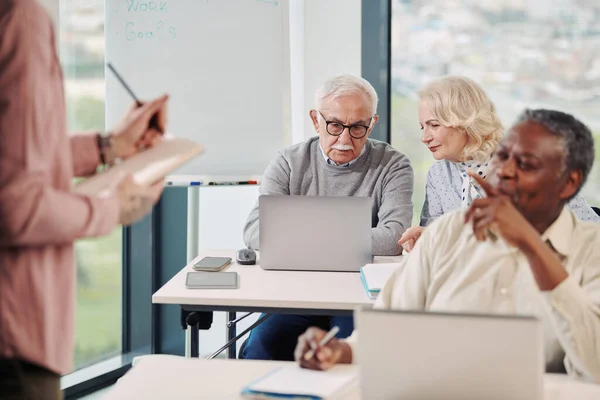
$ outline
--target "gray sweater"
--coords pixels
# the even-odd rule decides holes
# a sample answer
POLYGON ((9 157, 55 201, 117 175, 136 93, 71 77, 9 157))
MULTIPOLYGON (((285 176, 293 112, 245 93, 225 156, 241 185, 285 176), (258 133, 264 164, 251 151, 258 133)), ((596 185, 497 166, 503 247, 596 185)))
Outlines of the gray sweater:
MULTIPOLYGON (((369 139, 365 144, 366 148, 362 155, 353 163, 346 167, 342 167, 328 164, 320 149, 318 137, 314 137, 305 142, 290 147, 281 151, 265 170, 259 191, 260 195, 362 196, 372 198, 372 255, 397 255, 402 252, 397 243, 404 231, 410 226, 412 219, 413 170, 407 157, 386 143, 369 139)), ((259 214, 258 202, 250 213, 244 229, 244 242, 250 248, 259 249, 259 214)))

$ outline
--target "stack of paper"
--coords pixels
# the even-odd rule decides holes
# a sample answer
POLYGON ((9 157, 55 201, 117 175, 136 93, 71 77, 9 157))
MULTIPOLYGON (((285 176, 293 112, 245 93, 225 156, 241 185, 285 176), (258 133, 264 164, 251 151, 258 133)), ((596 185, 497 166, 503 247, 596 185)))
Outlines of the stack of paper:
POLYGON ((344 394, 356 387, 357 382, 357 369, 352 366, 338 365, 327 371, 315 371, 300 368, 297 364, 278 368, 255 382, 245 387, 242 391, 243 398, 257 399, 275 398, 317 400, 324 399, 344 399, 344 394))
POLYGON ((374 264, 367 264, 360 269, 360 277, 367 293, 370 299, 376 299, 379 293, 383 288, 387 281, 393 273, 400 265, 399 263, 376 263, 374 264))

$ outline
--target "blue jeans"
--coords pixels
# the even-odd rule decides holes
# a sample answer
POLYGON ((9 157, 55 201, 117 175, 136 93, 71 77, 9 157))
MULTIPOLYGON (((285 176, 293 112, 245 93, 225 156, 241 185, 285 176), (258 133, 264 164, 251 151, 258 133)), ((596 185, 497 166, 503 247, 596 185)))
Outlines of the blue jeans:
POLYGON ((264 322, 252 330, 243 350, 242 355, 244 359, 267 360, 290 361, 294 361, 294 351, 297 344, 298 337, 306 331, 310 326, 315 326, 327 331, 336 325, 341 329, 336 336, 339 338, 345 338, 351 335, 354 328, 353 316, 311 316, 293 315, 273 314, 264 322))

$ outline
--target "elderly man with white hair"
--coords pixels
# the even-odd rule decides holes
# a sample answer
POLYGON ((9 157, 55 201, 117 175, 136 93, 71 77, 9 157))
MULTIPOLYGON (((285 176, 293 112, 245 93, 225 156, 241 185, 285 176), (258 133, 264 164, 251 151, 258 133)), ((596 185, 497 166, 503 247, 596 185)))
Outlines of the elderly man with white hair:
MULTIPOLYGON (((318 136, 281 151, 269 165, 264 173, 260 189, 260 195, 362 196, 372 197, 372 255, 399 255, 401 251, 398 240, 411 223, 412 213, 413 170, 407 157, 386 143, 368 139, 378 120, 376 112, 378 99, 376 92, 370 83, 362 78, 349 75, 340 75, 327 80, 316 94, 316 108, 310 111, 310 117, 318 136)), ((336 324, 340 329, 338 337, 345 337, 351 334, 353 327, 353 317, 274 315, 253 330, 241 356, 251 359, 293 360, 293 354, 298 336, 310 326, 315 325, 327 329, 336 324)), ((244 241, 249 248, 259 249, 259 213, 257 204, 250 214, 244 229, 244 241)))

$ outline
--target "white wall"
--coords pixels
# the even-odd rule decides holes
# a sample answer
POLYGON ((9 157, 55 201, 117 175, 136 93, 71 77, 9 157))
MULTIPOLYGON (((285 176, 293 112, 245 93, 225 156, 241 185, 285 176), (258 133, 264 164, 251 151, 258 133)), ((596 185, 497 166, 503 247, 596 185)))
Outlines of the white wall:
POLYGON ((59 15, 59 0, 38 0, 39 2, 47 8, 52 18, 55 23, 55 27, 57 26, 59 15))
POLYGON ((290 0, 290 40, 292 92, 292 137, 295 144, 315 135, 307 113, 314 107, 314 93, 324 80, 336 74, 345 73, 361 76, 361 60, 362 26, 361 0, 290 0))
POLYGON ((55 33, 55 37, 56 49, 60 49, 60 37, 59 24, 58 26, 60 13, 59 6, 59 0, 38 0, 40 4, 46 7, 47 10, 54 23, 55 33))

